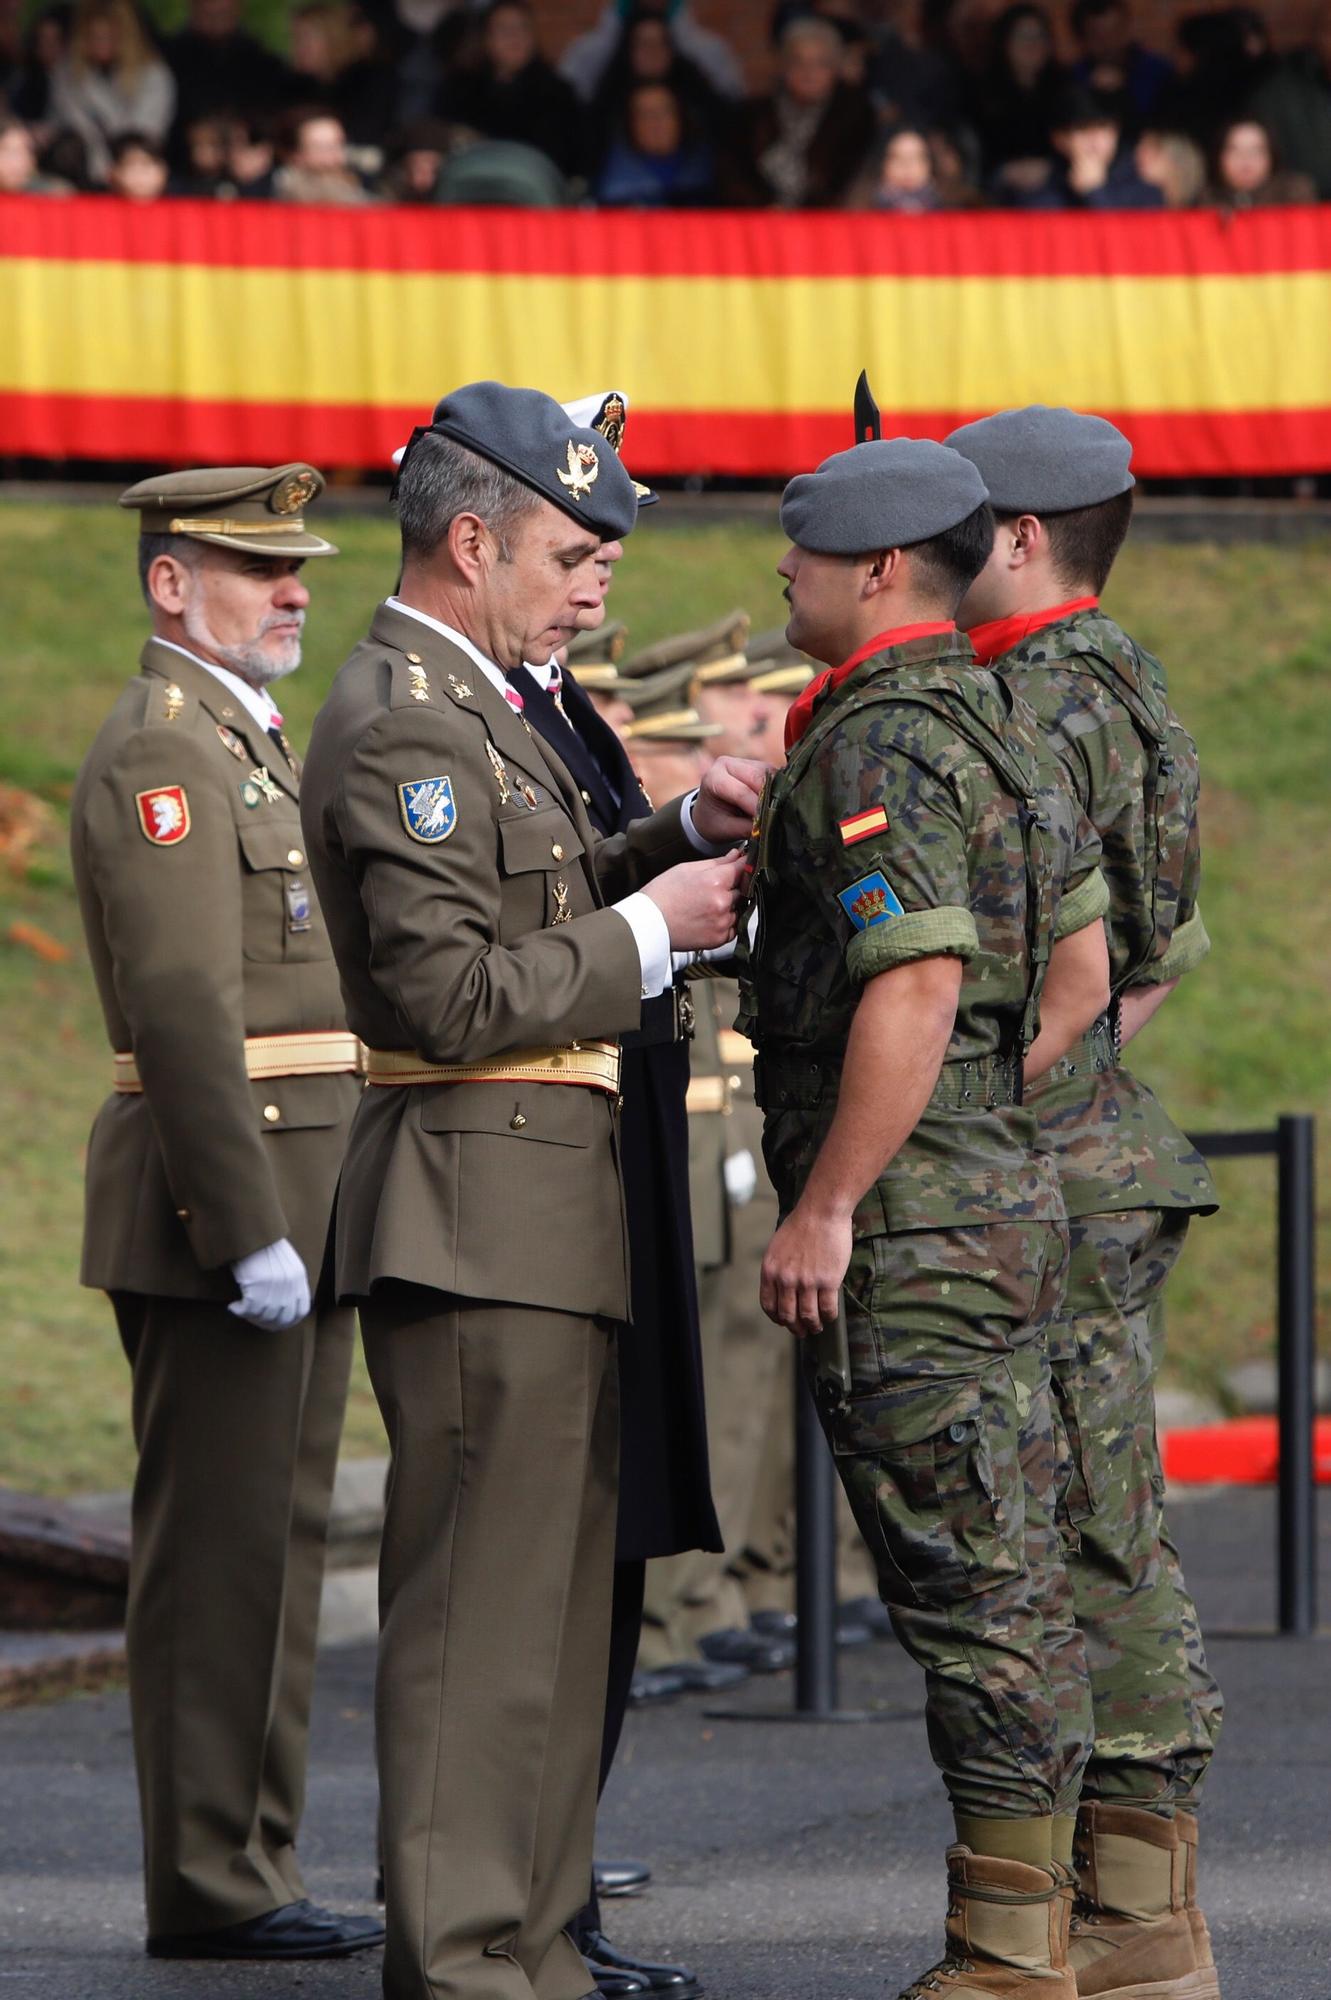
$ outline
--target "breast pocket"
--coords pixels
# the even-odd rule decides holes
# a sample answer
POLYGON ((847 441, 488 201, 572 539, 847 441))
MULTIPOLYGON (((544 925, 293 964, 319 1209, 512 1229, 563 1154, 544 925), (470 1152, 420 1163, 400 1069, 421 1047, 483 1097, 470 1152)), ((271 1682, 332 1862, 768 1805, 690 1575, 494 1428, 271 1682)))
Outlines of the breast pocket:
POLYGON ((243 861, 243 955, 249 961, 262 963, 326 961, 332 953, 315 897, 299 819, 282 817, 236 828, 243 861))
POLYGON ((595 907, 581 864, 585 848, 567 815, 555 806, 503 817, 498 821, 502 873, 514 886, 505 896, 501 926, 504 942, 546 925, 560 924, 595 907))

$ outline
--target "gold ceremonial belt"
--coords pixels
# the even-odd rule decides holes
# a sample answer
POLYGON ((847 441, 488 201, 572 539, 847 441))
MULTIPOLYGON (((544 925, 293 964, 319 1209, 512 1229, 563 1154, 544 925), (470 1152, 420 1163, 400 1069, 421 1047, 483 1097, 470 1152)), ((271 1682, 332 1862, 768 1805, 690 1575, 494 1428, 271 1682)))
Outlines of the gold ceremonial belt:
MULTIPOLYGON (((286 1076, 361 1073, 364 1055, 358 1037, 346 1031, 308 1031, 245 1038, 244 1048, 246 1072, 252 1081, 286 1076)), ((144 1088, 133 1053, 115 1053, 113 1091, 122 1094, 140 1093, 144 1088)))
POLYGON ((501 1082, 579 1085, 618 1095, 620 1072, 620 1048, 615 1041, 593 1040, 554 1046, 517 1049, 489 1061, 452 1064, 431 1064, 411 1050, 365 1050, 365 1072, 368 1084, 404 1086, 467 1082, 501 1082))

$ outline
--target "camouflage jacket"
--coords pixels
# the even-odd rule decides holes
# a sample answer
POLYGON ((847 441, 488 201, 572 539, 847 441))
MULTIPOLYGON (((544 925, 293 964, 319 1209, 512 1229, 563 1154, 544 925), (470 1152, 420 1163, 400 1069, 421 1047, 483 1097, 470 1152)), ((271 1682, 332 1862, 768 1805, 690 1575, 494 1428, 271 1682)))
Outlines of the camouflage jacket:
POLYGON ((1034 720, 993 675, 979 669, 963 634, 907 640, 866 660, 821 701, 765 800, 755 873, 756 920, 746 950, 740 1026, 758 1047, 757 1087, 766 1112, 765 1152, 784 1211, 793 1205, 834 1114, 842 1058, 863 982, 895 966, 941 953, 960 956, 965 965, 955 1027, 938 1088, 915 1130, 859 1206, 857 1234, 980 1224, 993 1219, 1059 1220, 1064 1212, 1051 1162, 1036 1156, 1037 1120, 1012 1098, 1023 1047, 1035 1029, 1040 985, 1051 939, 1101 916, 1106 900, 1096 841, 1040 744, 1034 720))
MULTIPOLYGON (((1199 771, 1196 747, 1169 704, 1163 667, 1099 609, 1090 609, 1035 632, 994 664, 994 670, 1029 704, 1102 843, 1113 992, 1176 978, 1199 963, 1210 947, 1197 902, 1200 867, 1198 823, 1199 771)), ((1147 1087, 1113 1059, 1109 1042, 1102 1066, 1075 1049, 1030 1093, 1046 1139, 1055 1148, 1070 1215, 1143 1207, 1211 1210, 1217 1200, 1206 1164, 1147 1087)))

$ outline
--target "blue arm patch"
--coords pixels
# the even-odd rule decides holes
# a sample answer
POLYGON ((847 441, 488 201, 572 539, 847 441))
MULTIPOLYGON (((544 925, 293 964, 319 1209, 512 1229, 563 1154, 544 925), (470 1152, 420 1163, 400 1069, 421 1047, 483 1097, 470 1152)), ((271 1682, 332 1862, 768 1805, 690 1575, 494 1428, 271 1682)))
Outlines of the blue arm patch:
POLYGON ((904 913, 903 906, 881 871, 873 871, 838 894, 838 899, 858 932, 891 920, 893 916, 904 913))

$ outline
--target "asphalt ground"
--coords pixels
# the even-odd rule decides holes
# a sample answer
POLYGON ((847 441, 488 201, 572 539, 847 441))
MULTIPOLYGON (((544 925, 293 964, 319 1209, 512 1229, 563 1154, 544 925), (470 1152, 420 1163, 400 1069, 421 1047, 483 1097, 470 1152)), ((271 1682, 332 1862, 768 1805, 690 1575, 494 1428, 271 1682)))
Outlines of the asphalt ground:
MULTIPOLYGON (((807 1725, 711 1720, 696 1700, 633 1714, 603 1809, 599 1851, 650 1859, 656 1878, 646 1896, 606 1907, 612 1935, 627 1949, 682 1958, 701 1975, 713 2000, 886 2000, 938 1955, 948 1814, 925 1747, 916 1671, 892 1644, 841 1655, 844 1702, 882 1712, 875 1722, 807 1725)), ((1174 1507, 1176 1530, 1228 1701, 1228 1723, 1206 1802, 1202 1890, 1213 1928, 1225 2000, 1327 2000, 1331 1990, 1331 1645, 1274 1638, 1274 1497, 1265 1491, 1182 1496, 1174 1507)), ((0 1714, 0 1990, 31 2000, 250 2000, 250 1996, 375 1996, 380 1984, 377 1952, 339 1963, 240 1968, 156 1963, 143 1958, 135 1802, 126 1698, 114 1693, 0 1714)), ((373 1868, 372 1649, 359 1646, 327 1653, 321 1663, 304 1854, 312 1894, 333 1907, 368 1908, 373 1868)), ((735 1706, 767 1711, 790 1702, 789 1678, 750 1683, 735 1706)), ((1331 1495, 1322 1494, 1321 1604, 1331 1615, 1331 1495)))

